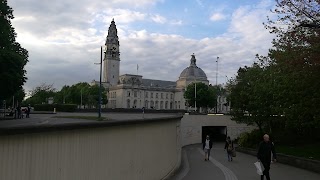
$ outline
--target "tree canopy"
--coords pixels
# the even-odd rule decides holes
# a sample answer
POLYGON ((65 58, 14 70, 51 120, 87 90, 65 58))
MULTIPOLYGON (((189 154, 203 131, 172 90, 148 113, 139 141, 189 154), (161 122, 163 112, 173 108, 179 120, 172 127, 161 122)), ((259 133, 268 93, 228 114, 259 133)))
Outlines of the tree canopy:
POLYGON ((186 90, 184 94, 185 99, 189 106, 195 107, 195 100, 196 102, 197 108, 201 107, 204 108, 208 108, 206 107, 212 108, 216 106, 216 97, 217 93, 216 89, 212 88, 212 87, 200 82, 198 83, 193 83, 188 85, 186 90), (196 85, 196 89, 195 88, 196 85))
POLYGON ((17 34, 16 34, 14 29, 11 24, 11 21, 14 17, 12 8, 7 5, 7 0, 1 0, 0 3, 0 40, 1 38, 0 45, 0 84, 6 88, 0 88, 0 99, 4 100, 11 97, 17 93, 22 90, 22 86, 26 81, 26 72, 24 67, 28 61, 28 51, 20 46, 19 42, 16 42, 16 38, 17 34))
POLYGON ((320 57, 320 30, 319 26, 320 18, 320 2, 316 0, 277 0, 277 7, 272 11, 279 15, 277 20, 269 19, 265 26, 272 33, 276 34, 277 38, 272 41, 273 46, 269 51, 268 56, 261 56, 257 55, 258 61, 250 67, 240 68, 236 77, 229 84, 229 88, 231 92, 230 98, 232 103, 232 112, 234 120, 250 124, 255 123, 261 127, 270 130, 275 127, 285 129, 297 135, 309 137, 319 135, 317 132, 320 128, 320 57))
MULTIPOLYGON (((52 85, 42 84, 31 91, 31 97, 25 100, 24 104, 33 104, 31 105, 38 104, 47 103, 47 99, 50 97, 54 97, 54 103, 63 104, 73 104, 82 105, 88 108, 97 107, 97 105, 99 101, 99 86, 97 85, 91 86, 87 83, 85 82, 81 82, 70 86, 63 86, 60 91, 56 91, 56 89, 52 87, 54 86, 52 85)), ((107 99, 106 91, 102 86, 102 104, 107 104, 108 100, 107 99)))

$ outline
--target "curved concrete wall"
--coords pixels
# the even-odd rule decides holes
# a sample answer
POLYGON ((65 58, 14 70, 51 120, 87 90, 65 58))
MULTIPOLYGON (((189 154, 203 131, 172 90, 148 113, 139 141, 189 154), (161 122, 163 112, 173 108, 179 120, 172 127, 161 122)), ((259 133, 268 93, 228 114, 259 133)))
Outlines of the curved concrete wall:
POLYGON ((5 135, 0 136, 0 179, 3 180, 105 180, 158 180, 167 176, 173 171, 180 166, 181 154, 180 131, 180 117, 176 119, 152 122, 141 122, 138 124, 114 125, 106 127, 68 130, 48 132, 43 132, 27 134, 5 135))
POLYGON ((242 132, 246 132, 255 129, 255 127, 253 126, 248 126, 245 124, 238 124, 234 121, 231 120, 231 116, 225 115, 191 115, 185 114, 187 115, 184 115, 181 121, 181 128, 182 146, 193 144, 201 143, 202 139, 202 127, 205 126, 226 126, 227 128, 228 136, 230 136, 232 140, 233 139, 237 138, 242 132))

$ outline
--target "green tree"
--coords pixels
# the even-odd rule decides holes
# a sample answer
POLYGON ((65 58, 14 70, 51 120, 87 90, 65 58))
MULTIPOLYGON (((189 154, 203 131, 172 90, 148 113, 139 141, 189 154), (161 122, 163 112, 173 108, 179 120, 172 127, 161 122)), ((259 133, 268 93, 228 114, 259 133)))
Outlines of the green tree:
MULTIPOLYGON (((97 85, 91 86, 87 83, 85 82, 81 82, 70 86, 63 86, 61 90, 57 92, 55 97, 54 98, 55 103, 70 104, 76 104, 81 105, 81 104, 86 107, 92 108, 93 107, 97 107, 99 100, 99 86, 97 85), (82 98, 82 103, 81 101, 82 98)), ((106 89, 102 87, 102 104, 107 104, 108 100, 107 97, 107 93, 106 89)))
MULTIPOLYGON (((91 107, 92 106, 98 107, 99 99, 99 88, 101 88, 97 85, 92 85, 94 86, 90 86, 88 93, 88 103, 91 107)), ((105 88, 103 86, 102 89, 101 94, 102 102, 100 103, 105 104, 109 103, 108 102, 107 96, 107 92, 105 88)))
MULTIPOLYGON (((11 104, 13 108, 13 105, 17 106, 15 105, 17 105, 17 101, 18 103, 23 102, 25 96, 25 92, 24 89, 21 89, 17 91, 11 99, 10 97, 7 101, 7 105, 11 104), (15 102, 12 101, 14 100, 15 102)), ((26 104, 22 104, 22 106, 26 106, 26 104)))
POLYGON ((184 94, 184 96, 186 100, 189 105, 195 107, 195 100, 198 108, 200 107, 205 108, 212 108, 216 106, 216 97, 217 93, 215 90, 215 88, 212 88, 207 85, 203 83, 199 82, 200 83, 193 83, 188 85, 186 90, 184 94), (196 89, 195 88, 196 85, 196 89))
POLYGON ((57 92, 55 97, 54 98, 54 102, 58 104, 63 104, 67 103, 68 105, 68 103, 72 104, 72 103, 69 99, 70 89, 69 91, 70 87, 71 86, 64 85, 61 89, 61 90, 57 92))
POLYGON ((261 131, 265 130, 272 132, 273 129, 284 132, 291 136, 313 139, 318 136, 320 139, 320 83, 318 79, 320 78, 320 30, 319 26, 320 18, 320 2, 316 0, 304 1, 306 0, 277 0, 277 7, 272 11, 279 15, 277 20, 269 19, 265 26, 272 33, 276 34, 277 38, 272 41, 273 46, 269 51, 268 56, 262 56, 256 55, 259 61, 255 63, 250 67, 240 68, 236 77, 229 82, 228 87, 230 94, 232 119, 239 122, 258 125, 261 131))
POLYGON ((29 98, 25 100, 24 104, 31 104, 31 105, 47 103, 48 102, 48 98, 57 96, 56 95, 56 89, 52 86, 54 85, 48 85, 44 83, 43 83, 39 86, 38 86, 35 88, 30 92, 30 96, 29 98))
POLYGON ((16 42, 16 38, 17 34, 16 34, 14 29, 11 24, 11 21, 14 17, 12 12, 13 12, 12 8, 7 5, 7 0, 1 0, 0 3, 0 40, 1 38, 0 45, 0 82, 1 86, 5 86, 5 88, 0 88, 0 99, 7 99, 12 97, 17 92, 22 90, 22 86, 26 81, 26 75, 25 77, 26 72, 24 69, 24 67, 28 61, 28 51, 20 46, 19 42, 16 42))
POLYGON ((262 74, 263 70, 258 64, 253 64, 253 67, 246 67, 238 69, 238 74, 235 80, 231 81, 229 85, 230 91, 231 89, 230 99, 232 103, 231 105, 232 111, 231 110, 232 119, 240 123, 245 123, 249 125, 256 124, 261 131, 265 121, 264 112, 265 102, 262 100, 265 99, 262 95, 259 87, 261 87, 260 80, 262 78, 262 74))
POLYGON ((310 28, 315 29, 320 28, 320 21, 319 10, 320 4, 319 0, 276 0, 277 3, 275 9, 272 11, 277 14, 278 19, 275 21, 272 19, 268 18, 268 22, 265 24, 270 31, 271 29, 271 33, 276 33, 280 34, 286 32, 294 30, 297 27, 310 28), (287 25, 285 29, 283 25, 287 25), (280 22, 280 27, 279 25, 280 22))
POLYGON ((320 2, 316 0, 305 1, 303 0, 279 0, 277 6, 277 8, 273 11, 279 15, 279 19, 276 21, 269 20, 266 26, 271 32, 276 34, 278 38, 273 41, 273 47, 269 52, 268 57, 270 62, 275 65, 279 76, 275 78, 279 87, 277 90, 276 99, 278 99, 278 110, 284 114, 286 119, 285 127, 293 130, 296 135, 312 137, 316 135, 320 136, 318 132, 320 128, 320 91, 319 93, 320 84, 319 80, 320 76, 320 9, 320 2), (279 22, 287 25, 285 29, 278 25, 279 22))

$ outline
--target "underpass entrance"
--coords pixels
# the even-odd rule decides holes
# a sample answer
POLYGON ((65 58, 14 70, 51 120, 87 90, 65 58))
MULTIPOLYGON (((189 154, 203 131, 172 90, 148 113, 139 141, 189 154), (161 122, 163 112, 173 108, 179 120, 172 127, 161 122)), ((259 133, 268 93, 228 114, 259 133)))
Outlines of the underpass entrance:
POLYGON ((212 141, 215 142, 224 142, 226 140, 227 128, 226 126, 202 126, 202 142, 204 142, 207 134, 208 135, 209 135, 212 141))

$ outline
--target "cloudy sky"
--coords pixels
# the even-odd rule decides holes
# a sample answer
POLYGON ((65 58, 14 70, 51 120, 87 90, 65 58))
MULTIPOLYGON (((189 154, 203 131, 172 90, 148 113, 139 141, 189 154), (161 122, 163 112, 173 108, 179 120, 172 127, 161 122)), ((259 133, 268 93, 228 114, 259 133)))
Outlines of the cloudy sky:
POLYGON ((97 0, 9 0, 8 4, 13 8, 15 19, 11 21, 18 35, 16 40, 29 51, 29 62, 26 67, 28 80, 24 87, 27 91, 43 83, 52 84, 59 90, 65 84, 70 85, 80 82, 88 82, 99 79, 99 66, 93 63, 100 61, 100 46, 104 44, 110 22, 114 18, 117 26, 120 43, 121 61, 120 74, 137 74, 136 65, 140 64, 138 74, 149 79, 154 79, 176 81, 183 69, 190 65, 191 54, 195 53, 198 66, 204 70, 211 84, 216 84, 217 57, 219 57, 218 72, 218 84, 225 83, 227 79, 234 77, 239 67, 253 64, 256 53, 266 55, 268 50, 271 46, 272 35, 261 24, 267 20, 267 16, 273 16, 270 11, 274 5, 274 0, 109 0, 105 1, 97 0))

